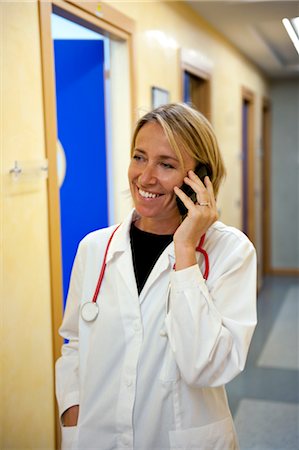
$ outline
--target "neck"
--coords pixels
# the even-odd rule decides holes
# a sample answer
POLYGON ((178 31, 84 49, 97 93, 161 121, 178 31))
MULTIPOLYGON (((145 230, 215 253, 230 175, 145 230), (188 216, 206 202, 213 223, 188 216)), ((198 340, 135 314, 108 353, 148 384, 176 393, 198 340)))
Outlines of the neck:
POLYGON ((174 220, 170 221, 163 219, 162 220, 151 218, 141 217, 135 221, 135 226, 139 229, 153 234, 166 235, 174 234, 181 222, 181 217, 178 217, 174 220))

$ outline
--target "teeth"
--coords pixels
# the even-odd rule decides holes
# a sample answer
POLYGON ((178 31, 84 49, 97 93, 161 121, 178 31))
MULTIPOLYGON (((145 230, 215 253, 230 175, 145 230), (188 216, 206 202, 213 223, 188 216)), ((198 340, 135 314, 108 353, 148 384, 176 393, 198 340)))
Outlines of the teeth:
POLYGON ((139 189, 139 193, 142 197, 147 198, 155 198, 159 197, 159 194, 155 194, 141 190, 142 189, 139 189))

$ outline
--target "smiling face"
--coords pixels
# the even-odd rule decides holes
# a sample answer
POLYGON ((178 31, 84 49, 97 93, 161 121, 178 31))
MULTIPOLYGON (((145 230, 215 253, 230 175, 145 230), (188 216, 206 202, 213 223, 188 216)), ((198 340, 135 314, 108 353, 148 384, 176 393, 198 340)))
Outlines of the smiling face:
POLYGON ((184 168, 181 165, 175 153, 171 147, 165 134, 161 126, 155 122, 149 122, 142 126, 136 137, 135 144, 128 173, 130 188, 135 207, 141 219, 135 224, 142 230, 158 234, 169 234, 173 233, 179 224, 181 219, 176 202, 176 196, 173 190, 175 186, 181 186, 187 171, 195 167, 195 162, 193 158, 185 153, 182 153, 184 168))

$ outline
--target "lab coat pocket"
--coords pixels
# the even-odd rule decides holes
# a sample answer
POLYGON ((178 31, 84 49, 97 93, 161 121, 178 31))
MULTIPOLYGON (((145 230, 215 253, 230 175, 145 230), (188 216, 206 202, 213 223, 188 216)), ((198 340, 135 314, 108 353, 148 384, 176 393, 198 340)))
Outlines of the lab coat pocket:
POLYGON ((62 437, 61 442, 61 450, 68 450, 72 449, 75 439, 77 432, 77 426, 74 426, 66 427, 65 426, 61 428, 62 437))
POLYGON ((168 345, 166 349, 166 350, 159 377, 160 381, 165 382, 174 382, 179 380, 180 378, 180 372, 175 360, 174 355, 170 347, 170 345, 168 345))
POLYGON ((229 416, 228 418, 203 426, 196 428, 192 428, 183 430, 171 431, 169 433, 170 447, 173 450, 237 450, 239 449, 234 430, 232 420, 229 416))

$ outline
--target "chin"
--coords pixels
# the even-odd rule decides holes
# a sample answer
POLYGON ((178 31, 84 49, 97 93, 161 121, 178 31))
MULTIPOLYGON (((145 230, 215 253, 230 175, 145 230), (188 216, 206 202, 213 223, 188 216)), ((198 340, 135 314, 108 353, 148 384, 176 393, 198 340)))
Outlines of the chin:
POLYGON ((137 205, 135 205, 135 208, 138 214, 142 217, 149 218, 153 218, 158 217, 161 215, 153 210, 142 206, 140 207, 137 205))
POLYGON ((170 221, 180 216, 179 212, 177 208, 171 210, 167 210, 166 208, 155 210, 153 208, 149 208, 142 206, 135 205, 135 208, 139 216, 144 218, 160 220, 170 221))

